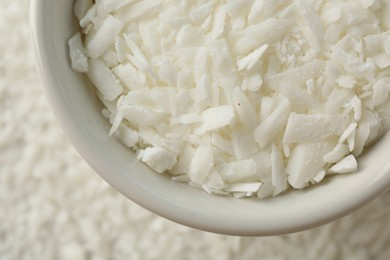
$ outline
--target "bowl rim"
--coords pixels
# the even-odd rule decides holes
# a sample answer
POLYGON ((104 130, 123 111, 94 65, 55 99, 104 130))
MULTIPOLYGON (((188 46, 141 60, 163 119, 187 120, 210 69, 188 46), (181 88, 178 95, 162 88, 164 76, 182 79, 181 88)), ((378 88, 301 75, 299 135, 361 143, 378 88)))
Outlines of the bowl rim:
POLYGON ((38 75, 41 81, 46 99, 58 122, 67 137, 86 162, 105 180, 112 186, 131 200, 141 206, 163 217, 178 223, 194 228, 210 232, 230 235, 251 236, 260 236, 277 235, 301 231, 325 224, 337 219, 348 214, 364 205, 389 189, 390 179, 390 162, 380 175, 388 175, 382 179, 370 185, 371 188, 361 192, 349 202, 341 208, 341 202, 332 209, 328 209, 327 214, 315 214, 312 212, 302 212, 302 218, 307 214, 312 214, 311 218, 304 220, 292 219, 290 223, 286 223, 278 228, 275 226, 270 227, 262 225, 250 225, 250 223, 242 223, 242 225, 236 226, 233 219, 229 220, 220 221, 206 212, 198 212, 194 209, 176 203, 168 200, 157 194, 152 194, 144 187, 138 183, 132 183, 121 176, 108 174, 111 170, 109 163, 106 163, 101 153, 98 152, 94 143, 88 138, 88 134, 83 132, 76 126, 74 118, 62 96, 52 87, 56 82, 52 74, 53 70, 53 65, 45 52, 47 45, 45 41, 46 34, 42 30, 45 23, 45 5, 53 0, 30 0, 30 26, 38 75), (143 192, 149 193, 149 197, 143 197, 138 194, 143 192))

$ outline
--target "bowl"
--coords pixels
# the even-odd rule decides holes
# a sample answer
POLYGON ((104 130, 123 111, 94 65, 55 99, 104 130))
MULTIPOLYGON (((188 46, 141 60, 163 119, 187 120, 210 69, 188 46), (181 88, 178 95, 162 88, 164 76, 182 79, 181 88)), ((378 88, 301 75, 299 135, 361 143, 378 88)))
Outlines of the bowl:
POLYGON ((380 141, 365 152, 359 159, 360 170, 355 173, 331 177, 319 185, 301 191, 291 191, 279 197, 264 200, 254 199, 238 199, 207 194, 188 185, 174 182, 165 176, 156 174, 142 163, 136 160, 135 153, 125 147, 115 138, 108 136, 109 124, 101 113, 102 106, 96 96, 93 88, 83 76, 71 71, 67 41, 78 29, 76 21, 72 14, 73 1, 65 0, 33 0, 30 2, 32 35, 36 54, 36 63, 46 97, 58 121, 71 142, 85 160, 96 172, 116 189, 137 204, 165 218, 190 227, 206 231, 231 235, 254 236, 276 235, 300 231, 318 226, 335 220, 352 212, 386 191, 390 184, 390 162, 389 157, 390 135, 384 136, 380 141))

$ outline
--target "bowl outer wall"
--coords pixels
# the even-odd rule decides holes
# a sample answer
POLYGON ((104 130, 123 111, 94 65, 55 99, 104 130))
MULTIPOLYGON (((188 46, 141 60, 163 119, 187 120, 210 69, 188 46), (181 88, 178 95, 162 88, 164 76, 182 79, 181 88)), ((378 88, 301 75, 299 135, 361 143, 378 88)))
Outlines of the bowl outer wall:
POLYGON ((279 197, 265 200, 249 199, 235 199, 228 197, 210 195, 180 183, 173 182, 164 176, 156 174, 135 159, 135 154, 127 149, 114 138, 108 137, 109 124, 101 114, 101 106, 92 88, 84 78, 70 69, 69 62, 67 40, 78 30, 72 14, 73 1, 65 0, 31 0, 30 5, 30 15, 32 34, 38 72, 49 104, 68 138, 81 155, 97 173, 115 188, 131 200, 154 213, 181 224, 205 231, 231 235, 254 236, 276 235, 300 231, 324 224, 346 215, 367 203, 387 190, 390 183, 390 166, 389 159, 390 135, 386 136, 359 160, 360 171, 356 173, 328 178, 323 184, 301 191, 293 191, 279 197))

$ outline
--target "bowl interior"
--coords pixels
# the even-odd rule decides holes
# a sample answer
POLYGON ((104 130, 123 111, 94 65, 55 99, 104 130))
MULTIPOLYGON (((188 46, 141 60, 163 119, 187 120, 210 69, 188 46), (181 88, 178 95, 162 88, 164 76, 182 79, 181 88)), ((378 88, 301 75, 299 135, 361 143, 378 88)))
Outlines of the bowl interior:
POLYGON ((86 161, 108 182, 115 188, 133 201, 147 209, 176 222, 202 230, 233 235, 272 235, 299 231, 323 224, 345 215, 363 205, 385 191, 390 183, 390 165, 388 155, 390 144, 390 135, 386 135, 383 139, 366 152, 359 160, 360 169, 357 173, 329 178, 321 184, 306 190, 290 192, 282 196, 268 200, 246 199, 235 199, 228 197, 212 196, 183 184, 173 182, 168 178, 153 172, 143 164, 137 161, 133 152, 125 148, 114 138, 108 138, 109 123, 101 115, 101 106, 92 88, 82 75, 73 72, 69 66, 67 41, 78 29, 72 14, 73 1, 65 0, 32 0, 31 5, 31 21, 33 38, 37 55, 37 65, 48 100, 62 127, 70 140, 86 161))

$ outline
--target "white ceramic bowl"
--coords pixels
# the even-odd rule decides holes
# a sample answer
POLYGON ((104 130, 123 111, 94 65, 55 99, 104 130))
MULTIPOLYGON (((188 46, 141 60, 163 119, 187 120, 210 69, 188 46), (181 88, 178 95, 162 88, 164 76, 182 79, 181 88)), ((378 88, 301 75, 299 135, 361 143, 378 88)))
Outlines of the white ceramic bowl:
POLYGON ((301 191, 290 192, 282 196, 268 200, 240 199, 208 195, 187 185, 173 182, 167 178, 157 174, 135 159, 134 153, 125 148, 114 138, 108 138, 109 123, 101 115, 101 106, 96 97, 93 89, 83 77, 70 69, 69 64, 67 41, 77 31, 77 25, 72 15, 73 0, 31 0, 31 20, 33 39, 37 55, 37 65, 47 98, 62 127, 73 144, 87 162, 111 185, 130 199, 145 208, 173 221, 202 230, 233 235, 273 235, 299 231, 330 222, 355 210, 387 190, 390 183, 390 135, 386 136, 359 159, 361 171, 351 174, 329 178, 320 185, 301 191))

